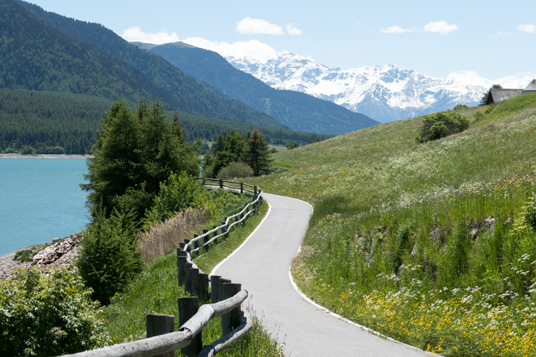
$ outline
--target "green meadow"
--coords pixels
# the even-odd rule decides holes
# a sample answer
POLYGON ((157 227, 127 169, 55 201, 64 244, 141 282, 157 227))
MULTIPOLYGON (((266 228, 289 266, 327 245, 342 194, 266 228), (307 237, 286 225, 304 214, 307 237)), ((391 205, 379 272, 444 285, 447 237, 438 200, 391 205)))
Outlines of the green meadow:
POLYGON ((314 205, 314 214, 300 254, 294 261, 292 273, 301 289, 314 300, 354 321, 372 328, 384 334, 428 351, 445 355, 536 355, 536 187, 536 93, 510 99, 496 106, 455 109, 472 124, 466 131, 423 144, 415 141, 424 118, 418 117, 373 127, 274 155, 274 166, 284 169, 280 173, 251 180, 265 191, 304 199, 314 205))

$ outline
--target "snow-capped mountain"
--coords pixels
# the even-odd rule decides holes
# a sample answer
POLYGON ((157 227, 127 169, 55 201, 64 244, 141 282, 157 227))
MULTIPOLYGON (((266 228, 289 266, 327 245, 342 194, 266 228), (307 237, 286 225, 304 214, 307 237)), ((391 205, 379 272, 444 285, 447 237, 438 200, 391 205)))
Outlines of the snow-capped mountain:
POLYGON ((381 122, 386 122, 429 113, 451 109, 458 104, 477 105, 485 92, 494 83, 471 72, 450 74, 447 78, 433 78, 412 70, 392 65, 373 66, 350 69, 329 68, 317 62, 312 58, 289 53, 285 53, 264 63, 249 59, 229 57, 225 58, 235 67, 254 76, 274 88, 298 91, 339 104, 353 111, 361 113, 381 122))

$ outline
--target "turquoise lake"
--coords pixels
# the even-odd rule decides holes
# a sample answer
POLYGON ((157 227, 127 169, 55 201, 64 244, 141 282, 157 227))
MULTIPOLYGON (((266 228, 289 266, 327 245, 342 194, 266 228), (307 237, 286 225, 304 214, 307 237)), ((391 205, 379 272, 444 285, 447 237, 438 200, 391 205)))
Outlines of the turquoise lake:
POLYGON ((59 159, 25 158, 21 159, 5 158, 0 158, 0 255, 28 246, 52 241, 56 237, 61 238, 83 231, 89 222, 88 211, 85 205, 87 193, 80 189, 79 184, 84 182, 83 175, 87 173, 86 159, 59 159))

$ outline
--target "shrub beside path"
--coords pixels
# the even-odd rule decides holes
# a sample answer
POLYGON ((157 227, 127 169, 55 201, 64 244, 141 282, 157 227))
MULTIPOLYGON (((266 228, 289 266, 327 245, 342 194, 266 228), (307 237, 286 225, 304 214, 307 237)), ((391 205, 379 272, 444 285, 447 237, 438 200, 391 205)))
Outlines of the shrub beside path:
POLYGON ((306 202, 292 198, 268 194, 263 194, 263 198, 268 202, 271 208, 266 218, 243 246, 225 261, 214 269, 212 273, 242 284, 242 288, 248 290, 250 299, 243 304, 249 305, 275 340, 283 345, 284 356, 423 356, 425 353, 410 346, 377 336, 361 327, 345 322, 321 308, 312 304, 296 291, 289 276, 290 265, 306 232, 313 208, 306 202))

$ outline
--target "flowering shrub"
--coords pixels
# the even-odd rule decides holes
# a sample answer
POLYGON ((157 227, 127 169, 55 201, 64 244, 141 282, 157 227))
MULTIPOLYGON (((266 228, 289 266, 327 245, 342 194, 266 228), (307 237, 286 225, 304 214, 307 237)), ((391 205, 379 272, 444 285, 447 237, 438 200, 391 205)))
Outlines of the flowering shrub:
POLYGON ((11 279, 0 282, 0 356, 50 356, 83 351, 104 345, 108 338, 104 332, 104 323, 98 303, 92 302, 90 297, 91 291, 86 289, 77 274, 72 270, 61 267, 57 267, 51 270, 43 271, 37 268, 20 269, 15 271, 11 279))

